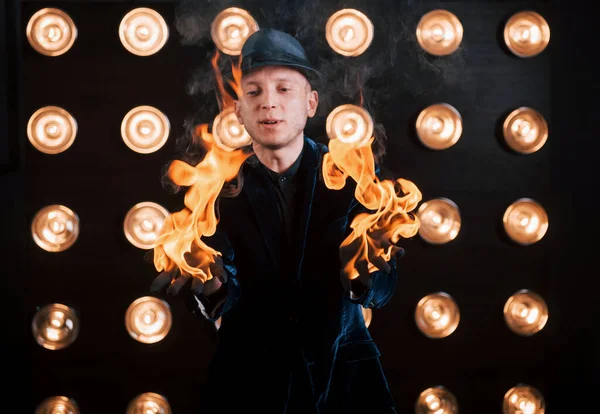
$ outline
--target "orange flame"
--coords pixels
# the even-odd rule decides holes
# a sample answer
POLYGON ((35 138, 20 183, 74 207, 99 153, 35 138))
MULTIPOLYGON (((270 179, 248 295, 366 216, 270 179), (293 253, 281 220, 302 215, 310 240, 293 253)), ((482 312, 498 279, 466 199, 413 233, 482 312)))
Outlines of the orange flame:
POLYGON ((343 270, 349 279, 355 279, 363 272, 371 272, 382 267, 382 261, 388 261, 398 248, 397 244, 400 238, 409 238, 416 234, 421 224, 417 216, 409 213, 415 208, 423 196, 415 184, 410 181, 400 178, 395 181, 387 180, 380 181, 375 173, 375 165, 371 146, 374 136, 365 143, 345 143, 338 139, 329 140, 329 151, 324 157, 322 169, 326 185, 331 189, 340 189, 344 187, 347 178, 350 177, 356 181, 355 197, 363 205, 374 213, 362 213, 356 216, 351 224, 352 232, 340 245, 340 254, 346 258, 342 260, 343 270))
POLYGON ((236 177, 242 164, 251 154, 240 150, 226 151, 215 145, 212 134, 208 132, 208 125, 202 124, 196 130, 209 150, 200 163, 194 167, 180 160, 173 160, 166 175, 177 185, 189 187, 184 198, 185 208, 168 216, 164 223, 163 230, 156 242, 154 250, 154 264, 158 271, 171 271, 177 267, 181 273, 199 277, 203 282, 213 277, 208 266, 215 261, 215 256, 222 254, 202 242, 202 236, 212 236, 215 232, 218 221, 215 211, 215 203, 224 184, 236 177))
MULTIPOLYGON (((210 264, 215 262, 215 257, 222 254, 203 243, 202 236, 210 236, 215 233, 218 220, 215 209, 215 204, 224 184, 236 177, 244 161, 252 154, 239 149, 232 151, 226 151, 215 144, 213 134, 209 132, 207 123, 196 127, 196 138, 200 138, 207 151, 202 161, 194 167, 180 160, 175 160, 170 164, 167 175, 176 185, 188 188, 184 198, 185 209, 169 215, 164 222, 163 229, 155 243, 154 252, 154 265, 158 272, 178 269, 181 273, 200 278, 203 282, 212 278, 210 264)), ((223 109, 234 104, 234 98, 228 94, 223 86, 223 80, 217 65, 219 55, 218 50, 211 61, 215 71, 222 99, 219 103, 223 109)), ((233 79, 228 82, 239 96, 241 89, 241 70, 232 64, 233 79)))
POLYGON ((211 60, 211 64, 216 75, 216 78, 220 94, 219 108, 221 110, 234 105, 234 101, 240 97, 242 92, 241 85, 241 77, 242 73, 241 68, 241 57, 238 58, 237 64, 232 63, 232 79, 228 80, 229 85, 231 86, 236 95, 235 99, 225 90, 223 79, 218 66, 218 62, 220 55, 218 49, 211 60))

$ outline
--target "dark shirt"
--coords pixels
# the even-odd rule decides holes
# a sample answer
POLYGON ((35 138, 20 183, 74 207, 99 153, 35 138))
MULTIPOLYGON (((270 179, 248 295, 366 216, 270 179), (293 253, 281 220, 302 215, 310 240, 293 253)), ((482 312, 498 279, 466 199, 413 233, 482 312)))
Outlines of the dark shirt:
POLYGON ((302 151, 295 162, 283 173, 278 173, 273 171, 261 164, 263 169, 267 172, 276 194, 278 203, 279 217, 282 228, 282 240, 289 248, 293 239, 294 205, 294 201, 297 185, 297 172, 302 159, 303 151, 302 151))
MULTIPOLYGON (((259 162, 255 155, 252 156, 256 164, 270 179, 271 184, 277 199, 280 226, 281 230, 282 254, 279 260, 280 268, 286 273, 286 265, 290 262, 292 251, 295 195, 297 191, 298 176, 297 172, 300 166, 304 148, 295 162, 283 173, 278 173, 271 170, 259 162)), ((212 317, 224 303, 227 296, 227 286, 226 284, 218 291, 209 297, 202 295, 196 295, 196 301, 201 301, 203 312, 208 317, 212 317)))
MULTIPOLYGON (((273 171, 261 164, 263 168, 267 173, 277 198, 279 217, 281 225, 281 237, 283 249, 280 259, 280 267, 287 270, 286 264, 290 262, 293 249, 292 243, 294 236, 294 212, 299 209, 294 207, 299 203, 295 196, 297 192, 300 177, 297 173, 303 156, 304 149, 293 164, 283 173, 278 173, 273 171)), ((291 330, 288 334, 291 342, 296 351, 291 353, 288 369, 289 371, 286 385, 288 389, 288 401, 286 405, 291 406, 284 412, 308 414, 316 413, 315 406, 316 402, 313 395, 311 383, 300 350, 297 346, 299 342, 291 330)), ((295 320, 295 313, 294 309, 300 305, 299 292, 293 287, 289 297, 292 311, 289 315, 291 321, 295 320)))

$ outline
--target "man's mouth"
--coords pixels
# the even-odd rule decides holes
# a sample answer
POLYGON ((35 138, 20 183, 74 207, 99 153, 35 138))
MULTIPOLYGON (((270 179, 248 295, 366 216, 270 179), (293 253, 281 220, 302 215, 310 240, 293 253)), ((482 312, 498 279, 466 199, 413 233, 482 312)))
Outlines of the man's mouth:
POLYGON ((281 120, 269 119, 264 119, 266 120, 261 120, 259 123, 261 127, 265 130, 270 131, 275 131, 279 126, 282 122, 281 120))

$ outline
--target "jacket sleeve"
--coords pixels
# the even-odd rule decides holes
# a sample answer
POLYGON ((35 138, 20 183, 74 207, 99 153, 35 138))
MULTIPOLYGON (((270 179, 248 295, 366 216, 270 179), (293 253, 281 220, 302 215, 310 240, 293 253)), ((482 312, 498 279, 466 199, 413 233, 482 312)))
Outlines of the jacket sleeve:
POLYGON ((233 307, 239 298, 241 293, 241 288, 237 276, 237 271, 234 262, 234 251, 225 232, 217 227, 215 234, 209 237, 203 238, 206 244, 218 251, 222 253, 223 266, 227 276, 227 280, 218 291, 211 295, 207 296, 200 294, 192 294, 191 301, 191 311, 195 314, 201 313, 206 319, 212 322, 216 322, 220 317, 233 307))
MULTIPOLYGON (((398 278, 397 269, 397 256, 393 254, 388 262, 390 268, 387 272, 378 270, 369 274, 368 276, 362 276, 351 281, 350 286, 350 292, 348 292, 348 300, 361 305, 365 308, 380 308, 389 302, 395 291, 398 278)), ((354 198, 350 206, 348 216, 348 227, 346 237, 351 233, 350 224, 357 215, 361 213, 368 213, 373 212, 365 207, 354 198)), ((378 178, 380 178, 380 170, 377 165, 375 171, 378 178)))

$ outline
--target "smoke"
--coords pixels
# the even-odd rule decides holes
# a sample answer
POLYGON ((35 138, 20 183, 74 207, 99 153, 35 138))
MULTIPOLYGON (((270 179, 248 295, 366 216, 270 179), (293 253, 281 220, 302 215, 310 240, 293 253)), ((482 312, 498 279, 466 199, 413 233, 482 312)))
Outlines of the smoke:
POLYGON ((470 75, 466 64, 467 48, 465 39, 456 51, 446 56, 435 56, 428 53, 419 45, 416 35, 416 29, 421 16, 435 8, 445 9, 443 6, 437 7, 433 6, 425 7, 420 3, 416 3, 405 20, 395 27, 394 34, 393 61, 400 70, 397 73, 398 77, 397 81, 402 80, 402 92, 404 96, 416 98, 439 93, 443 89, 448 89, 464 87, 468 82, 470 75))
POLYGON ((180 44, 187 45, 206 46, 212 42, 211 35, 211 24, 218 13, 227 8, 234 7, 234 2, 230 0, 180 0, 177 4, 175 12, 175 26, 180 36, 180 44))
MULTIPOLYGON (((437 57, 427 54, 418 43, 415 34, 417 25, 422 15, 436 7, 432 2, 387 0, 345 2, 310 0, 249 0, 235 2, 231 0, 181 0, 176 7, 175 24, 182 45, 197 50, 195 57, 199 62, 186 84, 186 93, 192 97, 196 107, 186 122, 186 136, 180 138, 179 150, 197 157, 201 152, 189 151, 192 146, 189 135, 195 124, 211 122, 218 113, 218 89, 211 62, 216 50, 210 32, 212 20, 223 10, 229 7, 238 7, 248 11, 260 27, 270 27, 290 33, 300 41, 313 65, 327 77, 327 82, 319 88, 320 103, 316 116, 308 121, 307 134, 317 140, 326 143, 325 128, 326 117, 336 106, 350 103, 363 106, 374 119, 376 138, 373 146, 376 157, 381 158, 385 153, 386 130, 378 120, 396 100, 414 101, 448 88, 461 87, 469 76, 465 61, 467 51, 464 43, 450 56, 437 57), (369 17, 376 29, 372 44, 363 54, 355 57, 347 57, 336 53, 327 43, 325 30, 328 17, 342 8, 355 8, 369 17)), ((219 62, 221 70, 233 63, 233 58, 223 54, 219 62)))

